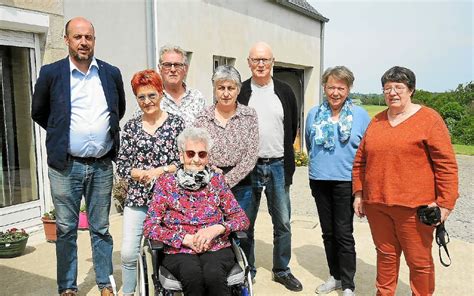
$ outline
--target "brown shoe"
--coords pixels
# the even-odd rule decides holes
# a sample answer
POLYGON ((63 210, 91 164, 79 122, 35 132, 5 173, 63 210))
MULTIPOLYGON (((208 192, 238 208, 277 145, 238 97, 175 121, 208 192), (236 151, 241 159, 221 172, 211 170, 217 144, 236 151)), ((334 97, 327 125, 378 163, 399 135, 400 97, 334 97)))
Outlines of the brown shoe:
POLYGON ((68 289, 64 291, 59 295, 62 296, 76 296, 77 294, 77 292, 76 291, 71 289, 68 289))
POLYGON ((101 296, 114 296, 114 293, 112 287, 104 287, 101 291, 101 296))

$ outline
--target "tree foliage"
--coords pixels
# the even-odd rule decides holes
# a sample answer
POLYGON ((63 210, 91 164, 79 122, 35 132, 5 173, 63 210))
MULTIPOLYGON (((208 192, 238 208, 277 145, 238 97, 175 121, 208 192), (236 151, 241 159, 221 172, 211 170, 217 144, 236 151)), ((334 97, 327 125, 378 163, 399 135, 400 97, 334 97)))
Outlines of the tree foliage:
MULTIPOLYGON (((474 145, 474 81, 464 84, 459 84, 455 90, 439 93, 434 93, 423 90, 416 90, 413 98, 413 102, 433 108, 442 116, 447 125, 452 137, 452 142, 456 144, 474 145)), ((356 93, 351 95, 354 99, 358 99, 365 105, 385 105, 383 94, 360 94, 356 93)))

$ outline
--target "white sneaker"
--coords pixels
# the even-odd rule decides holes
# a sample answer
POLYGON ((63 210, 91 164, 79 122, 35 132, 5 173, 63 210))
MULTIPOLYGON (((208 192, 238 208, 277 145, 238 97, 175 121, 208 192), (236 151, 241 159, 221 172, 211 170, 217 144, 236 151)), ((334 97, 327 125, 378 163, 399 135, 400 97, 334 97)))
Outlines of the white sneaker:
MULTIPOLYGON (((334 280, 336 279, 332 276, 331 275, 327 281, 316 288, 315 293, 320 294, 326 294, 331 292, 337 289, 342 289, 341 281, 339 280, 334 280)), ((346 295, 350 295, 352 294, 348 294, 346 295)))
POLYGON ((348 288, 343 291, 343 296, 355 296, 355 292, 354 292, 350 289, 348 288))

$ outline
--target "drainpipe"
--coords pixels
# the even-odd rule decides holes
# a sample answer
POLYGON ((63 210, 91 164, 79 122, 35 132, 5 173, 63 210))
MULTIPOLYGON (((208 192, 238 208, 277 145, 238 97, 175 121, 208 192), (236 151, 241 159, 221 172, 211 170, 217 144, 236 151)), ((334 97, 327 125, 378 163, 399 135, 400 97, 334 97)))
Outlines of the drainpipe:
POLYGON ((324 40, 325 22, 321 22, 320 39, 320 66, 319 85, 319 94, 320 94, 318 103, 319 105, 321 101, 322 103, 323 95, 323 89, 321 84, 322 80, 322 75, 324 71, 324 40))
POLYGON ((146 44, 147 62, 148 68, 157 70, 156 49, 157 48, 156 31, 156 0, 145 0, 146 16, 146 36, 147 40, 146 44))

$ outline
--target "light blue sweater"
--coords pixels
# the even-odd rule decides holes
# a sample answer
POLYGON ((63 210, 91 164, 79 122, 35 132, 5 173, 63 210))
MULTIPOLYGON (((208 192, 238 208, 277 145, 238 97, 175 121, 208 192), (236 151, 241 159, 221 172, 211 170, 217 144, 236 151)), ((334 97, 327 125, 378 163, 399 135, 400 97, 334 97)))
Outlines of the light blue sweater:
POLYGON ((339 130, 335 127, 335 150, 331 151, 324 149, 322 145, 316 145, 314 142, 314 137, 311 136, 311 129, 319 106, 313 107, 309 112, 306 120, 305 131, 305 138, 306 146, 309 156, 309 179, 316 180, 351 181, 351 177, 353 161, 358 147, 370 121, 368 113, 361 107, 354 105, 352 110, 353 118, 351 134, 350 139, 344 143, 339 142, 339 130))

